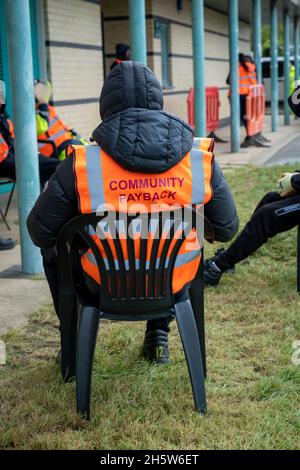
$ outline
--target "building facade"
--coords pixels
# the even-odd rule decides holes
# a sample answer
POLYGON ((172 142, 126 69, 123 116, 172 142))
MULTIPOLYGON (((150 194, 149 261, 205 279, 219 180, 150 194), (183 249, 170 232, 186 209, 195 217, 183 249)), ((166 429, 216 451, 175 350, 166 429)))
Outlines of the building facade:
MULTIPOLYGON (((67 124, 88 138, 99 122, 98 100, 104 78, 108 74, 114 57, 115 45, 120 42, 129 43, 128 0, 30 0, 34 78, 51 80, 53 88, 53 100, 60 114, 67 124)), ((187 120, 187 94, 193 83, 193 63, 191 13, 191 2, 187 0, 178 1, 172 0, 146 0, 147 61, 149 66, 159 78, 163 86, 166 110, 187 120)), ((226 80, 229 70, 229 47, 228 14, 218 9, 218 2, 205 2, 205 53, 206 57, 205 68, 206 86, 216 86, 220 89, 221 112, 221 124, 228 123, 230 112, 227 94, 226 80)), ((9 89, 9 75, 4 2, 1 0, 1 44, 0 77, 6 81, 9 89)), ((239 47, 241 52, 251 53, 251 27, 247 19, 239 19, 239 47)), ((10 100, 8 95, 8 107, 10 107, 10 100)))

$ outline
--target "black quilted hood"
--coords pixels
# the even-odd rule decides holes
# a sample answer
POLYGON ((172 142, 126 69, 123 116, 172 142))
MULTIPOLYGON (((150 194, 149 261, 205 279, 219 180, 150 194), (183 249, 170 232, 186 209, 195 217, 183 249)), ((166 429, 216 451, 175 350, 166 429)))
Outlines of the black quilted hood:
POLYGON ((163 93, 160 83, 151 70, 139 62, 125 61, 114 68, 105 80, 100 97, 100 114, 103 122, 93 131, 92 138, 113 158, 122 166, 129 170, 150 173, 161 173, 176 165, 192 147, 193 137, 193 129, 181 119, 163 111, 163 93))

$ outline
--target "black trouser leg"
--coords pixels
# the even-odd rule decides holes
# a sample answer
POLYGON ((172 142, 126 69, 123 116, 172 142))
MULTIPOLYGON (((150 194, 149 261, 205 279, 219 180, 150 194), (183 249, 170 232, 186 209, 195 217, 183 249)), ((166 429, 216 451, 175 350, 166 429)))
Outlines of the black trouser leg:
MULTIPOLYGON (((59 160, 52 158, 48 158, 40 154, 39 153, 38 159, 39 157, 39 161, 40 183, 43 188, 44 185, 55 171, 56 167, 61 163, 59 160)), ((16 178, 15 164, 15 160, 13 155, 9 155, 0 165, 0 177, 7 177, 11 178, 15 180, 16 178)))
POLYGON ((0 164, 0 177, 5 177, 10 178, 14 180, 16 179, 15 167, 15 163, 14 156, 10 154, 9 154, 5 160, 0 164))
POLYGON ((289 230, 296 226, 300 223, 300 194, 286 198, 282 198, 276 193, 268 193, 259 203, 249 222, 245 226, 240 234, 228 249, 221 254, 217 260, 217 266, 223 271, 233 267, 237 263, 245 259, 259 248, 271 238, 278 234, 289 230))
POLYGON ((55 258, 51 258, 48 254, 46 255, 47 252, 42 249, 41 251, 43 259, 43 264, 46 277, 50 290, 52 296, 53 302, 57 316, 59 317, 59 309, 58 307, 59 303, 59 292, 58 279, 57 264, 55 258))
POLYGON ((60 160, 58 160, 54 158, 48 158, 43 155, 39 154, 38 159, 39 157, 39 163, 40 181, 42 188, 44 185, 55 171, 57 166, 61 163, 60 160))
POLYGON ((240 95, 240 117, 241 121, 243 124, 246 130, 247 135, 248 134, 247 127, 246 110, 246 96, 248 95, 240 95))
MULTIPOLYGON (((158 318, 154 320, 149 320, 147 323, 147 331, 160 330, 162 330, 167 332, 171 331, 169 325, 173 318, 171 315, 167 317, 158 318)), ((191 286, 185 286, 182 290, 175 294, 174 297, 175 303, 177 303, 187 299, 189 299, 189 287, 191 286)))

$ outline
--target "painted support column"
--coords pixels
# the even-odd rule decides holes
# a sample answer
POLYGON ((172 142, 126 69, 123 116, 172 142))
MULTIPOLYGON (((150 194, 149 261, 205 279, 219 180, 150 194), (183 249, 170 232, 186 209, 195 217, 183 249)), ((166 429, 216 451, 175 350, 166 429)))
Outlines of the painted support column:
POLYGON ((300 70, 299 63, 299 31, 300 33, 299 27, 300 25, 299 16, 296 16, 294 22, 294 51, 295 75, 295 79, 296 81, 299 80, 299 74, 300 70))
POLYGON ((11 81, 13 111, 15 132, 15 149, 16 171, 18 190, 18 201, 22 264, 23 273, 33 274, 43 272, 40 250, 32 244, 26 225, 26 219, 40 193, 40 188, 38 158, 36 130, 35 109, 33 82, 32 53, 31 40, 29 0, 5 0, 6 10, 11 81))
POLYGON ((289 12, 286 8, 284 11, 284 15, 283 19, 284 23, 284 124, 289 126, 290 122, 290 109, 288 104, 288 100, 290 93, 290 17, 289 12))
POLYGON ((229 31, 230 39, 229 37, 230 55, 230 91, 231 113, 231 152, 240 152, 240 110, 239 89, 238 68, 239 64, 238 57, 239 17, 238 10, 238 0, 229 0, 229 31))
POLYGON ((206 103, 205 80, 205 69, 204 24, 204 9, 203 0, 192 0, 192 25, 193 47, 193 69, 194 81, 195 111, 195 135, 199 137, 206 137, 206 103))
POLYGON ((279 86, 278 79, 278 7, 277 0, 271 0, 271 92, 272 124, 272 131, 276 133, 278 126, 278 120, 279 106, 278 102, 279 98, 279 94, 278 90, 279 86))
POLYGON ((44 8, 45 6, 43 1, 36 0, 36 11, 37 33, 37 39, 38 43, 37 45, 38 51, 39 73, 39 79, 43 81, 47 81, 47 65, 46 58, 45 35, 45 17, 44 8))
POLYGON ((262 66, 261 62, 262 52, 262 15, 261 0, 252 0, 253 20, 253 26, 254 48, 254 58, 256 66, 258 83, 262 84, 262 66))
POLYGON ((129 0, 129 21, 130 35, 131 57, 132 60, 141 62, 147 66, 147 59, 146 36, 146 27, 145 4, 145 0, 129 0))

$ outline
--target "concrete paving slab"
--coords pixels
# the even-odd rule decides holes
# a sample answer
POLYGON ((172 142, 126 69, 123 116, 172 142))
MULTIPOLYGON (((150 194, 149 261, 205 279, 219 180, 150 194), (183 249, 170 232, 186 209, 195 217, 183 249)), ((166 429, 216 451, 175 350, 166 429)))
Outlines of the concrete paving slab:
POLYGON ((51 302, 51 297, 47 282, 44 276, 33 277, 28 275, 24 275, 21 271, 21 260, 20 245, 17 245, 13 250, 5 251, 0 251, 0 335, 2 335, 12 328, 26 322, 26 317, 37 309, 42 305, 51 302))
POLYGON ((298 170, 300 167, 300 135, 292 140, 289 144, 287 144, 280 150, 272 156, 265 162, 264 166, 269 166, 288 164, 293 164, 298 165, 297 168, 298 170))

